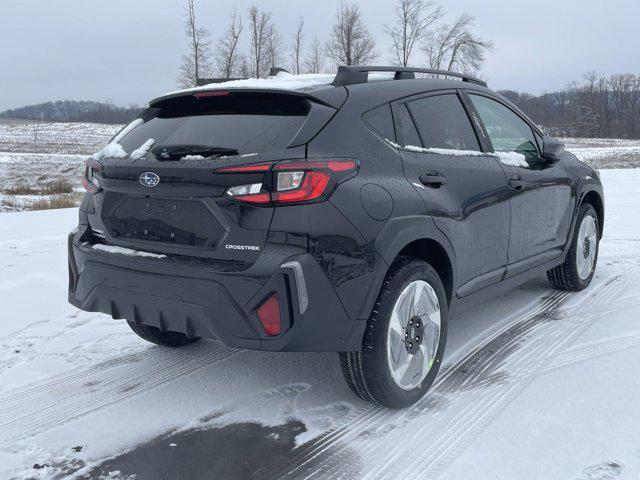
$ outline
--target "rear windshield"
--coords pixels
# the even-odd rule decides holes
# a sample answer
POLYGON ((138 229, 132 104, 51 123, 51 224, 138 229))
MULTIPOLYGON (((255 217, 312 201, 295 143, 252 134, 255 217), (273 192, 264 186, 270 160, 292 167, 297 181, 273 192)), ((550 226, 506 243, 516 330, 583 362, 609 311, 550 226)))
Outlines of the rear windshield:
POLYGON ((287 147, 303 123, 308 113, 308 103, 304 98, 288 95, 267 93, 229 92, 220 96, 196 98, 195 96, 185 96, 167 100, 146 111, 146 121, 129 132, 118 141, 127 152, 133 151, 150 139, 155 139, 155 145, 201 145, 223 147, 237 150, 239 154, 260 153, 280 150, 287 147))

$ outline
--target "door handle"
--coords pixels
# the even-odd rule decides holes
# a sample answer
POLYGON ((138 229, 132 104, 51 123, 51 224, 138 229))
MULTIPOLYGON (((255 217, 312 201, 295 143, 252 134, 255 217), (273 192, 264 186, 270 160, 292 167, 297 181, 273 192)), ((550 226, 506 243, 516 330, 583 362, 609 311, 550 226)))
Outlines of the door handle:
POLYGON ((509 188, 513 189, 514 190, 521 190, 525 187, 526 183, 524 180, 518 179, 510 179, 508 182, 509 188))
POLYGON ((434 188, 438 188, 446 184, 446 178, 442 175, 437 172, 433 171, 429 171, 419 177, 422 184, 428 187, 434 188))

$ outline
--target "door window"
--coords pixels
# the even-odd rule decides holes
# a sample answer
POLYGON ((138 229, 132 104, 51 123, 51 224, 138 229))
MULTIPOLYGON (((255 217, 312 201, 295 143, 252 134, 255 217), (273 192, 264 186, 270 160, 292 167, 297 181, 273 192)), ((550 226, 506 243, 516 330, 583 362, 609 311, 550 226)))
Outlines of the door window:
POLYGON ((424 148, 437 148, 459 150, 471 150, 476 151, 480 150, 477 138, 466 113, 456 94, 446 94, 422 98, 408 102, 407 106, 415 123, 424 148))
POLYGON ((470 94, 469 96, 487 130, 490 139, 494 149, 497 152, 517 152, 523 154, 527 160, 534 160, 539 159, 539 154, 534 135, 532 130, 529 125, 511 110, 495 100, 479 95, 470 94))

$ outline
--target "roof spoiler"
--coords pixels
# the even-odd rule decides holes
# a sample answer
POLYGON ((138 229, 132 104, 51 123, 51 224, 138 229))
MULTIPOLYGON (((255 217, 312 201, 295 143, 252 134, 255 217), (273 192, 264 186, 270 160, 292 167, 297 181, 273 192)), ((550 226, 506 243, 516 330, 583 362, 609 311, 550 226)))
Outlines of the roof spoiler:
POLYGON ((420 73, 441 76, 460 78, 465 82, 473 83, 486 87, 487 83, 481 79, 465 74, 443 70, 408 67, 378 66, 339 66, 338 71, 332 83, 334 86, 343 86, 366 83, 368 82, 368 76, 370 72, 394 72, 394 80, 409 79, 415 79, 415 74, 420 73))

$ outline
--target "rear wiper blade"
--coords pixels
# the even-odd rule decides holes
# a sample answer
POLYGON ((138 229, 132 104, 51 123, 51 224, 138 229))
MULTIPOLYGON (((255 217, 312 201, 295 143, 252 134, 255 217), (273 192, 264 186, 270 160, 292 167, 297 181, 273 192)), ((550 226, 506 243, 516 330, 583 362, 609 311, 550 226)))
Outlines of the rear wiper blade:
POLYGON ((186 156, 193 155, 197 155, 205 157, 232 155, 238 155, 238 150, 233 148, 214 146, 186 144, 188 145, 159 145, 152 149, 152 152, 157 159, 161 161, 176 161, 186 156))

